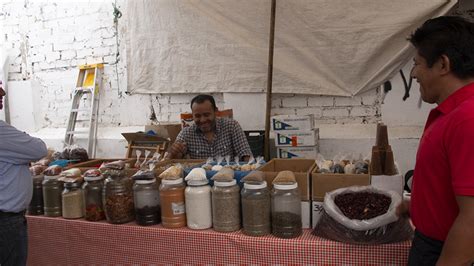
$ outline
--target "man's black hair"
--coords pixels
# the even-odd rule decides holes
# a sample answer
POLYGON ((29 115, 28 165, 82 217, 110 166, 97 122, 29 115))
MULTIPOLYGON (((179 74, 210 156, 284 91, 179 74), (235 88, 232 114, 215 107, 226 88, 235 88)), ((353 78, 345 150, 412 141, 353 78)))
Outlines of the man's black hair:
POLYGON ((449 58, 451 70, 458 78, 463 78, 474 77, 474 24, 463 18, 454 16, 443 16, 428 20, 410 36, 409 40, 415 47, 420 55, 427 61, 427 65, 431 68, 434 64, 443 54, 449 58))
POLYGON ((204 103, 205 101, 209 101, 211 104, 214 110, 217 110, 217 107, 214 99, 213 96, 209 95, 202 94, 194 97, 191 101, 191 110, 194 103, 199 103, 197 104, 204 103))

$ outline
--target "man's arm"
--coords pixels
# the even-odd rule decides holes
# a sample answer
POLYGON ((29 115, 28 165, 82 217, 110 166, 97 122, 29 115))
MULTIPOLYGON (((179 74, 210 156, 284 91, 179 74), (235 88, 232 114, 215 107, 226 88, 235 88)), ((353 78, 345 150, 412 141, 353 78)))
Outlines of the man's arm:
POLYGON ((47 148, 45 144, 41 139, 32 137, 25 133, 20 131, 13 127, 3 122, 4 123, 0 123, 0 160, 7 163, 16 164, 27 164, 32 161, 35 161, 47 156, 47 148))
POLYGON ((459 213, 448 234, 446 241, 445 241, 441 255, 436 265, 472 265, 474 262, 474 230, 472 229, 474 224, 474 196, 457 196, 456 198, 459 208, 459 213))
POLYGON ((232 132, 232 137, 233 141, 234 149, 241 160, 248 161, 250 157, 252 154, 249 143, 248 142, 244 132, 243 131, 240 125, 237 121, 233 120, 234 124, 234 128, 232 132))
POLYGON ((167 151, 167 155, 165 159, 181 159, 185 156, 187 152, 187 148, 185 138, 186 132, 185 134, 185 129, 183 128, 178 135, 174 143, 169 147, 167 151))

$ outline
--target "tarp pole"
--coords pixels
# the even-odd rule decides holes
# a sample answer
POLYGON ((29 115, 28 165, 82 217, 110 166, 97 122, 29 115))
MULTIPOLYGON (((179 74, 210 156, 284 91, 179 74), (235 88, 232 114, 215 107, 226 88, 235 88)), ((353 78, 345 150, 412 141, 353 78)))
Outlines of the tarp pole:
POLYGON ((269 136, 270 130, 270 123, 272 100, 272 88, 273 66, 274 42, 276 4, 276 0, 271 0, 271 18, 270 27, 269 44, 268 67, 267 78, 266 99, 266 103, 265 126, 265 133, 264 154, 265 160, 268 161, 270 160, 270 140, 269 136))

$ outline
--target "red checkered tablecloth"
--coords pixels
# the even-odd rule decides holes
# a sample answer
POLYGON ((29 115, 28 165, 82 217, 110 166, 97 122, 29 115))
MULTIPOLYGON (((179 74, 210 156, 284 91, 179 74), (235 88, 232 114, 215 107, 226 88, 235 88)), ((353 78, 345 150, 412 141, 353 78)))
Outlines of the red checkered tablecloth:
POLYGON ((51 218, 40 216, 27 216, 29 233, 29 246, 28 265, 75 265, 160 264, 277 264, 346 265, 406 265, 410 242, 370 246, 360 245, 351 245, 327 240, 311 235, 311 230, 304 230, 303 236, 293 239, 280 239, 272 236, 258 237, 246 236, 240 232, 228 233, 219 233, 212 230, 167 229, 159 225, 147 227, 139 226, 134 223, 115 225, 104 222, 90 222, 83 220, 68 220, 61 218, 51 218))

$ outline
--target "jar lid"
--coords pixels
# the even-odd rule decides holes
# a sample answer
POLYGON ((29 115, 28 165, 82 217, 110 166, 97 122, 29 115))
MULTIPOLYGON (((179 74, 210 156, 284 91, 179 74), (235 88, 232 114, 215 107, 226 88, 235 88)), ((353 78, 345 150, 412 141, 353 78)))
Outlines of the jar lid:
POLYGON ((214 181, 214 185, 220 187, 226 187, 236 185, 236 183, 237 183, 235 179, 234 179, 230 181, 214 181))
POLYGON ((298 187, 298 185, 295 181, 295 183, 289 184, 275 184, 273 185, 275 189, 284 190, 289 190, 294 189, 298 187))
POLYGON ((135 183, 138 184, 151 184, 155 182, 157 180, 154 178, 150 179, 139 179, 135 180, 135 183))
POLYGON ((268 182, 264 181, 260 183, 244 183, 244 188, 249 189, 260 189, 265 188, 267 187, 267 183, 268 182))
POLYGON ((171 185, 174 184, 178 184, 183 183, 183 178, 177 178, 179 179, 170 180, 166 179, 162 179, 162 183, 165 184, 171 185))
POLYGON ((80 188, 81 186, 81 184, 77 182, 65 182, 64 184, 65 188, 80 188))
POLYGON ((44 175, 44 180, 56 180, 61 176, 57 175, 53 176, 44 175))
POLYGON ((103 176, 101 175, 99 176, 85 176, 84 179, 86 181, 95 181, 102 180, 103 178, 103 176))
POLYGON ((188 185, 191 186, 199 186, 206 185, 208 184, 208 180, 207 179, 205 180, 191 180, 187 181, 188 185))

